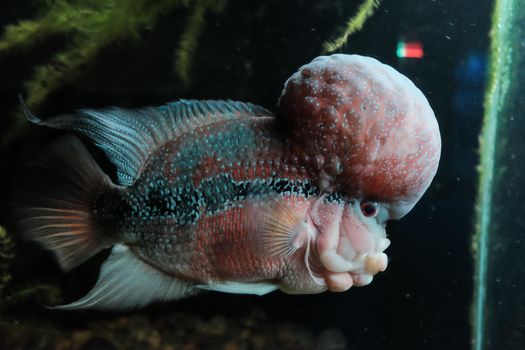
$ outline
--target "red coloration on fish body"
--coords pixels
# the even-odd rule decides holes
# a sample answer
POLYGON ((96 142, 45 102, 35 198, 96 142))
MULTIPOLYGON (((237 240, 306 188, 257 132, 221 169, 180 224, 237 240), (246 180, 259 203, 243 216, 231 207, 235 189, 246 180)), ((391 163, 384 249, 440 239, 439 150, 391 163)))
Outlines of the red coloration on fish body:
MULTIPOLYGON (((130 189, 131 196, 146 192, 153 178, 158 178, 159 173, 163 174, 164 187, 176 189, 187 185, 187 178, 195 189, 216 182, 216 178, 232 183, 252 183, 261 182, 261 189, 251 189, 252 197, 240 199, 215 213, 211 213, 199 208, 199 217, 192 222, 182 225, 148 227, 149 235, 159 238, 141 242, 135 249, 142 259, 168 273, 203 283, 235 280, 248 282, 262 280, 274 281, 283 276, 285 265, 291 266, 289 259, 262 254, 256 247, 256 238, 249 227, 255 218, 251 204, 255 202, 265 203, 275 197, 274 190, 266 188, 269 181, 283 181, 284 186, 296 182, 308 182, 309 177, 306 168, 297 164, 297 157, 289 151, 289 142, 285 139, 267 137, 273 133, 275 119, 256 118, 242 122, 244 133, 236 132, 225 135, 232 128, 241 124, 239 120, 216 123, 211 121, 202 128, 182 135, 157 150, 146 164, 137 180, 130 189), (170 249, 158 250, 165 238, 156 231, 160 229, 169 232, 184 231, 190 239, 170 242, 170 249), (207 141, 216 140, 221 133, 228 141, 238 146, 249 133, 253 134, 241 149, 222 149, 217 153, 212 152, 216 144, 207 141), (201 148, 202 159, 197 161, 198 155, 192 153, 191 166, 187 168, 180 162, 185 151, 201 148)), ((279 198, 293 209, 305 202, 304 195, 291 188, 288 192, 282 189, 279 198)), ((130 217, 125 232, 135 232, 137 224, 130 217)), ((304 269, 302 256, 299 251, 296 270, 304 269)), ((227 194, 228 190, 218 189, 213 195, 227 194)), ((127 240, 142 239, 131 234, 127 240)), ((211 187, 222 186, 217 183, 211 187)))
POLYGON ((375 274, 386 269, 387 259, 384 251, 391 242, 386 238, 386 221, 399 218, 409 211, 427 188, 436 171, 440 149, 439 131, 433 113, 421 92, 403 75, 373 59, 354 55, 336 55, 316 59, 289 79, 279 101, 277 118, 260 106, 232 101, 181 101, 160 107, 129 110, 115 108, 101 111, 81 111, 72 116, 60 116, 43 122, 25 110, 28 119, 39 124, 80 133, 98 145, 117 169, 117 184, 104 174, 78 139, 71 137, 52 150, 46 169, 58 168, 59 173, 48 177, 38 203, 30 196, 20 205, 21 225, 27 237, 54 251, 62 267, 67 270, 78 265, 102 249, 113 245, 111 254, 102 267, 98 282, 87 296, 61 309, 96 308, 102 309, 139 307, 154 301, 179 299, 204 290, 263 295, 276 289, 292 294, 319 293, 327 290, 338 292, 370 283, 375 274))
POLYGON ((273 279, 281 273, 283 263, 283 259, 275 258, 269 258, 254 251, 253 237, 248 230, 244 219, 246 214, 243 208, 236 207, 228 210, 222 214, 200 220, 195 232, 198 241, 192 265, 191 277, 196 277, 203 282, 212 281, 244 280, 249 281, 264 278, 273 279))

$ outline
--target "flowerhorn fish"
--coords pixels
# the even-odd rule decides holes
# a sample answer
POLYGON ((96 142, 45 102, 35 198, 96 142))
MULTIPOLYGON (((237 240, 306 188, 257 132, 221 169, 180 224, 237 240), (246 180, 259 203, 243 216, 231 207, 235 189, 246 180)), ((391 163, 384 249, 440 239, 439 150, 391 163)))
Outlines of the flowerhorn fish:
POLYGON ((279 101, 276 116, 260 106, 234 101, 179 101, 162 106, 130 110, 118 108, 87 110, 43 120, 33 115, 23 106, 27 118, 34 123, 72 132, 53 146, 29 172, 36 176, 17 197, 17 212, 22 233, 53 252, 64 270, 71 270, 103 249, 111 248, 111 253, 102 266, 97 283, 85 297, 58 309, 127 309, 140 307, 155 301, 174 300, 193 295, 203 290, 262 295, 278 289, 291 294, 319 293, 327 290, 339 292, 372 282, 372 276, 388 267, 384 251, 390 243, 385 231, 387 220, 399 219, 413 207, 428 187, 437 170, 441 145, 439 130, 434 114, 423 94, 402 74, 372 58, 339 54, 318 58, 304 66, 287 81, 279 101), (113 165, 115 176, 105 174, 83 142, 94 144, 113 165))

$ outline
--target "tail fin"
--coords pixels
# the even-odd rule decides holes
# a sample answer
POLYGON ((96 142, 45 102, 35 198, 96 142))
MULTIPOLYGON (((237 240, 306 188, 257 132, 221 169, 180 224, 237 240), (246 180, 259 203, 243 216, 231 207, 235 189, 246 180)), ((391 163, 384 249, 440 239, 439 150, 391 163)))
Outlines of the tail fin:
POLYGON ((69 270, 77 266, 101 250, 112 245, 111 237, 105 237, 96 225, 94 211, 97 198, 102 194, 115 187, 108 176, 103 172, 78 138, 71 136, 67 136, 52 146, 40 162, 30 165, 25 169, 23 178, 30 176, 18 187, 23 190, 16 197, 16 212, 21 231, 27 239, 34 240, 54 252, 63 270, 69 270))

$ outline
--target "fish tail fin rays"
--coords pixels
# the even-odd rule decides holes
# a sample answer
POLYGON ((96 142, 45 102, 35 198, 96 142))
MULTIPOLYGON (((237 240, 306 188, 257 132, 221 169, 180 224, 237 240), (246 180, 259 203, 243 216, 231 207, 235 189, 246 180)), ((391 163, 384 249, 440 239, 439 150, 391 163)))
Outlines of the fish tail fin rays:
POLYGON ((67 310, 86 309, 109 310, 128 310, 143 307, 153 302, 174 300, 194 295, 197 291, 190 282, 182 281, 151 266, 142 260, 124 244, 116 244, 107 260, 103 263, 99 277, 93 289, 85 296, 79 300, 69 304, 52 307, 52 309, 67 310))
POLYGON ((25 238, 37 242, 54 253, 61 267, 65 270, 69 270, 77 266, 104 248, 108 247, 113 243, 111 237, 98 227, 94 211, 95 202, 99 194, 105 193, 116 187, 98 165, 78 138, 71 136, 66 136, 52 146, 39 162, 28 165, 23 171, 17 187, 21 189, 15 195, 15 211, 19 228, 25 238))
POLYGON ((136 109, 113 108, 80 110, 73 113, 43 120, 33 115, 24 104, 22 99, 22 110, 29 122, 58 129, 72 130, 88 138, 103 151, 109 160, 116 166, 118 184, 125 186, 132 185, 141 169, 148 158, 157 148, 185 133, 207 124, 234 119, 248 119, 254 117, 272 116, 272 113, 257 105, 235 101, 208 100, 204 101, 183 100, 156 107, 148 107, 136 109))

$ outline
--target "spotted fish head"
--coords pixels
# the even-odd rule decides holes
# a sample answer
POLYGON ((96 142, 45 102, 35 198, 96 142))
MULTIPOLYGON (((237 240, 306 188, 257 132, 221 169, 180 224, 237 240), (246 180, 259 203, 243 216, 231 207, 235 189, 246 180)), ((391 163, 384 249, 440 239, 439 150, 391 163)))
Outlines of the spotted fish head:
POLYGON ((337 54, 329 56, 318 57, 290 77, 286 83, 278 103, 278 117, 289 127, 291 139, 297 149, 304 153, 307 164, 317 175, 316 181, 319 188, 325 192, 341 191, 356 199, 369 199, 381 203, 390 219, 399 219, 411 210, 429 186, 437 170, 441 149, 440 131, 435 116, 424 95, 408 78, 391 67, 369 57, 337 54))

